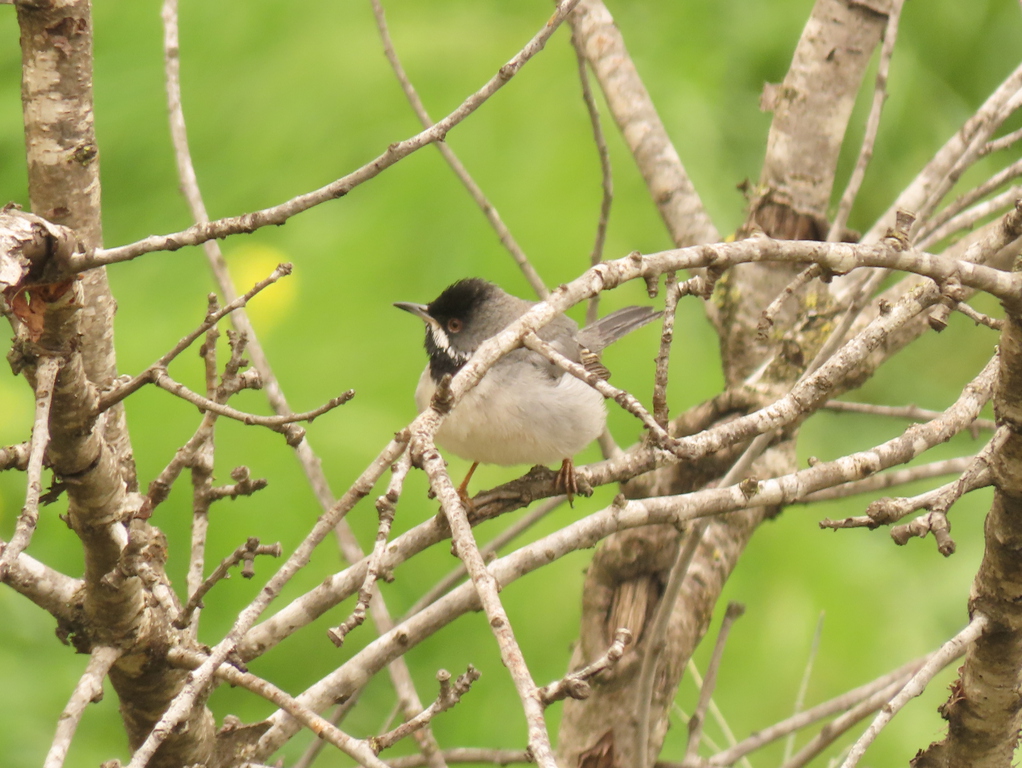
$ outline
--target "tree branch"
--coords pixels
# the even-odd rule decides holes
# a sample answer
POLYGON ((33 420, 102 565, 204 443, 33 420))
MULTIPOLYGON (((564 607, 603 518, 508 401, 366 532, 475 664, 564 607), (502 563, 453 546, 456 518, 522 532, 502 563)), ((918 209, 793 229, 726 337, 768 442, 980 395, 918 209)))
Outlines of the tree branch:
POLYGON ((512 78, 529 60, 539 52, 579 0, 564 0, 541 30, 481 88, 462 102, 458 108, 431 127, 410 138, 391 144, 384 153, 360 168, 317 190, 297 196, 279 205, 238 216, 197 224, 185 230, 168 235, 151 236, 135 243, 110 249, 96 249, 90 254, 72 259, 68 267, 73 272, 80 272, 102 265, 123 262, 154 251, 173 250, 234 234, 250 233, 264 226, 282 224, 294 216, 324 202, 344 196, 357 186, 371 179, 403 158, 427 145, 444 140, 448 132, 470 115, 512 78))

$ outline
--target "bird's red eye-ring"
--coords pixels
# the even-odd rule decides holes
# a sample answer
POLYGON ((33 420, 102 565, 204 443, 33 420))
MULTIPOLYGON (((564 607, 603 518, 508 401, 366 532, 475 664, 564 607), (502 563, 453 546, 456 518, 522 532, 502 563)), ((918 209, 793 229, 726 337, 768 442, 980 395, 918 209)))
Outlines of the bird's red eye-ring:
POLYGON ((463 329, 463 324, 461 320, 457 318, 450 318, 447 322, 446 326, 448 331, 452 333, 458 333, 463 329))

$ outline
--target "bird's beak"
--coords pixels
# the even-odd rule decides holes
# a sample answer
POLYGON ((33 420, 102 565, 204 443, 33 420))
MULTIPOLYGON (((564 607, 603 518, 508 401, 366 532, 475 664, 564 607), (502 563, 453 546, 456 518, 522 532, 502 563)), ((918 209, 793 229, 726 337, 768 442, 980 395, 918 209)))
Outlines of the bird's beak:
POLYGON ((430 325, 437 326, 437 322, 433 317, 429 315, 427 306, 420 304, 404 302, 395 302, 394 306, 398 308, 414 314, 426 323, 430 325))

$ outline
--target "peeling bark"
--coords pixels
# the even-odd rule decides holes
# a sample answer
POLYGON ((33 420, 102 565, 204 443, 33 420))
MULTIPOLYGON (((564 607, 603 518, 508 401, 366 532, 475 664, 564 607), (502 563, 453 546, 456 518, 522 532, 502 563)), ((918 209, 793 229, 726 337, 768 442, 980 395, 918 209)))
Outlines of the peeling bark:
MULTIPOLYGON (((165 658, 166 649, 181 640, 151 594, 152 587, 164 585, 162 534, 139 520, 128 526, 138 507, 129 438, 120 407, 98 415, 99 392, 116 378, 112 320, 115 305, 102 268, 57 283, 45 283, 48 274, 68 274, 61 265, 77 250, 101 247, 98 153, 93 129, 91 8, 88 0, 54 0, 50 2, 17 2, 23 60, 22 90, 30 199, 34 214, 50 223, 44 226, 25 215, 34 226, 48 228, 52 247, 63 226, 75 234, 75 248, 49 247, 5 289, 8 296, 27 295, 28 314, 10 316, 17 335, 8 360, 35 387, 35 370, 41 359, 55 356, 62 359, 52 398, 48 461, 69 495, 68 522, 82 542, 85 564, 81 614, 70 617, 76 647, 85 652, 98 645, 109 645, 125 651, 110 671, 132 747, 139 745, 187 679, 187 673, 171 668, 165 658)), ((200 704, 185 727, 171 736, 150 765, 167 767, 206 762, 213 752, 213 716, 200 704)))

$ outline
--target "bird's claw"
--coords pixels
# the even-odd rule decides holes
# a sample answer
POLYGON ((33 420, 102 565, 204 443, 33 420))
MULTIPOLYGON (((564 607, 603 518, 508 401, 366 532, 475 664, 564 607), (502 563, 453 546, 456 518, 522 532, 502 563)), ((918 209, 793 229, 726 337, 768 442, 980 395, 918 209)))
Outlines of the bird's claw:
POLYGON ((569 505, 573 508, 573 500, 575 495, 579 493, 579 488, 575 472, 573 460, 565 457, 555 479, 555 488, 564 492, 567 498, 569 505))

